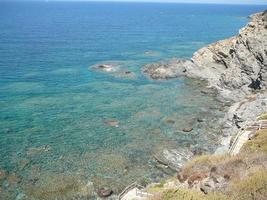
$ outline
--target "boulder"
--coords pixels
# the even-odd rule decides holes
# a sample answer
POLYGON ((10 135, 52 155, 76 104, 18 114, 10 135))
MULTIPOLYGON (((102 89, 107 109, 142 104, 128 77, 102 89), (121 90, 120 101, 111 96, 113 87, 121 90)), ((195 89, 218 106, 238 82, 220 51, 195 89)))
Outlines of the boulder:
POLYGON ((155 160, 161 164, 162 164, 169 167, 170 168, 175 171, 179 171, 184 164, 193 156, 192 152, 185 149, 165 149, 161 151, 154 155, 155 160))
POLYGON ((188 128, 183 128, 183 132, 190 132, 194 129, 191 127, 186 127, 188 128))
POLYGON ((97 194, 100 195, 98 196, 103 198, 104 197, 110 197, 108 196, 112 195, 113 191, 111 189, 107 188, 100 188, 97 192, 97 194))

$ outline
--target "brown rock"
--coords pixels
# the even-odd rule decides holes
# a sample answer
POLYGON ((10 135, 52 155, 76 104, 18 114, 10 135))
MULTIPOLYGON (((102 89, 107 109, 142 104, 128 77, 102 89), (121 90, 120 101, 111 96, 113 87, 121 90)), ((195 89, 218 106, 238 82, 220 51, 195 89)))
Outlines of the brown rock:
POLYGON ((21 181, 21 179, 17 176, 14 174, 12 174, 7 177, 9 184, 13 185, 14 184, 19 184, 21 181))
POLYGON ((188 177, 182 173, 178 173, 177 175, 177 179, 182 183, 186 182, 185 181, 188 177))
POLYGON ((183 132, 190 132, 194 129, 193 128, 187 127, 188 128, 183 128, 183 132))
POLYGON ((113 192, 111 189, 107 188, 102 188, 98 190, 97 193, 100 197, 106 197, 110 196, 113 192))
POLYGON ((208 176, 207 175, 206 173, 197 173, 192 175, 188 178, 188 180, 187 181, 189 185, 191 185, 195 182, 199 182, 208 176))
POLYGON ((106 124, 110 126, 117 127, 119 127, 119 121, 117 120, 109 119, 111 120, 106 120, 105 123, 106 124))
POLYGON ((166 119, 165 123, 166 122, 168 124, 174 124, 176 122, 172 119, 166 119))

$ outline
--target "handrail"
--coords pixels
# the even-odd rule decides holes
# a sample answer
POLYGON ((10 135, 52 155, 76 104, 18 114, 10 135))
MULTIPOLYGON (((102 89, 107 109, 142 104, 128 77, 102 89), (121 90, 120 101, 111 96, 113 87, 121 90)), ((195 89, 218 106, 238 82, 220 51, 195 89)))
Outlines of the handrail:
POLYGON ((148 197, 152 195, 153 194, 150 194, 142 191, 140 190, 146 188, 140 185, 136 182, 135 182, 129 185, 120 193, 118 197, 119 197, 119 200, 121 200, 126 193, 132 189, 135 188, 139 189, 139 191, 136 191, 136 196, 139 196, 144 197, 144 196, 148 197))
POLYGON ((141 187, 144 188, 135 182, 131 184, 126 187, 119 195, 119 200, 123 197, 123 195, 129 191, 130 190, 137 186, 137 187, 141 187))

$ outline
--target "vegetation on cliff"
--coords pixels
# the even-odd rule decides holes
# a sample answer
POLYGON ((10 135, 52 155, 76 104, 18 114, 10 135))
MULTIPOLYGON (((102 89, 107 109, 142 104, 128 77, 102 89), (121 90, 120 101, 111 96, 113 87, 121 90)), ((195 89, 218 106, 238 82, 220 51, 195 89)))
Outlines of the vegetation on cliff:
MULTIPOLYGON (((245 143, 238 155, 232 156, 227 154, 221 155, 204 155, 196 157, 187 163, 185 165, 179 172, 177 176, 177 180, 170 186, 167 182, 159 187, 154 185, 154 190, 150 189, 154 194, 153 200, 188 200, 186 199, 195 200, 209 199, 216 200, 233 199, 248 200, 252 199, 263 200, 267 198, 267 129, 263 129, 256 131, 255 135, 245 143)), ((266 113, 257 119, 260 120, 265 119, 266 113)))

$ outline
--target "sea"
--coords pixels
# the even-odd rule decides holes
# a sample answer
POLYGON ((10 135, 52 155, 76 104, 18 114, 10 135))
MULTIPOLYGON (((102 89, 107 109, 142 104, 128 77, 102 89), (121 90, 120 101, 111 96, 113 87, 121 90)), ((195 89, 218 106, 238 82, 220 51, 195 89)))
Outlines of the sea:
POLYGON ((194 152, 212 153, 219 143, 220 131, 218 121, 223 115, 223 107, 214 95, 207 95, 203 83, 181 77, 173 80, 152 80, 141 72, 142 66, 150 63, 169 60, 175 58, 189 59, 196 50, 206 45, 238 34, 238 30, 249 21, 248 15, 265 10, 267 6, 160 3, 106 2, 0 1, 0 199, 66 199, 74 197, 82 184, 94 186, 94 190, 103 187, 110 187, 116 195, 133 182, 145 184, 173 176, 174 172, 163 170, 167 169, 155 161, 153 156, 167 149, 184 149, 194 152), (110 73, 93 70, 92 66, 114 62, 119 67, 119 71, 110 73), (193 128, 192 132, 184 132, 183 128, 193 128))

